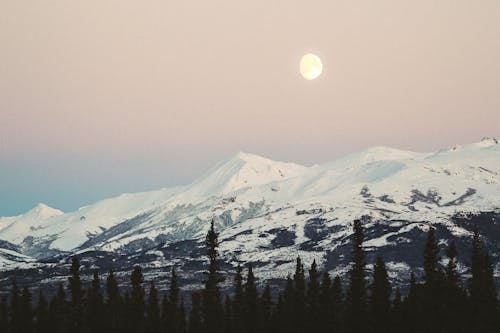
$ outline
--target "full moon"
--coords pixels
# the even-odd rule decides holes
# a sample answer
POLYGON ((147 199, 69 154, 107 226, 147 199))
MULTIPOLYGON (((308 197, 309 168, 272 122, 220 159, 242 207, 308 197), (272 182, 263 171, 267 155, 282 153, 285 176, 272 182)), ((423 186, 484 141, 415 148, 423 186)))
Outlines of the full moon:
POLYGON ((300 61, 300 72, 304 79, 309 80, 313 80, 317 78, 322 72, 322 64, 321 59, 317 56, 310 53, 303 56, 300 61))

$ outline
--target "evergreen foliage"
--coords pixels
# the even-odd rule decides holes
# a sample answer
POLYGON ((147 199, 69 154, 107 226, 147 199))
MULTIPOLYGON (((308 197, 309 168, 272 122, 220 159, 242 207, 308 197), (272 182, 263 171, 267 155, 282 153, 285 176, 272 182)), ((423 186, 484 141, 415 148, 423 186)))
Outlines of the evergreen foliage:
POLYGON ((306 275, 301 258, 297 257, 294 275, 288 275, 284 288, 273 295, 273 291, 268 284, 260 292, 253 266, 248 264, 245 278, 240 265, 236 267, 232 292, 222 295, 219 285, 222 281, 220 277, 217 234, 212 223, 206 239, 208 264, 203 290, 190 292, 190 302, 185 305, 176 271, 172 269, 168 289, 160 305, 161 296, 154 282, 150 280, 147 294, 144 289, 144 277, 140 266, 135 266, 130 276, 129 285, 121 289, 113 271, 106 276, 105 289, 101 285, 99 274, 96 270, 91 281, 83 282, 80 277, 80 263, 77 257, 72 258, 67 287, 61 284, 49 300, 40 289, 35 300, 28 285, 21 288, 14 279, 10 293, 0 298, 0 333, 60 333, 73 332, 92 333, 96 332, 117 333, 284 333, 327 332, 332 333, 367 332, 371 333, 386 332, 440 333, 479 332, 491 333, 500 331, 500 315, 494 277, 494 266, 476 230, 472 242, 469 282, 465 284, 462 280, 463 269, 457 263, 457 249, 454 242, 449 242, 444 252, 446 260, 440 261, 441 250, 437 244, 446 244, 445 240, 438 240, 434 229, 429 230, 423 256, 423 277, 421 282, 413 272, 410 276, 410 285, 405 298, 399 288, 392 287, 383 257, 377 256, 373 266, 373 272, 368 274, 366 268, 366 256, 363 246, 363 229, 360 221, 355 221, 352 258, 345 294, 341 278, 337 275, 332 279, 328 272, 321 272, 314 259, 306 275))

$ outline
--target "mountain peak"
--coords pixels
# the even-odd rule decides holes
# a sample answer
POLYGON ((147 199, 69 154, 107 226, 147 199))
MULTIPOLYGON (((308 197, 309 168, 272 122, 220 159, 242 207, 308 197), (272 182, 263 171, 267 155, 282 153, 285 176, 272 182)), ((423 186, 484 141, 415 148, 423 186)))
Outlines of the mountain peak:
POLYGON ((64 214, 65 213, 57 209, 51 207, 43 203, 38 203, 38 204, 25 214, 26 215, 42 218, 47 218, 64 214))
POLYGON ((267 183, 297 176, 307 168, 297 164, 276 161, 257 155, 240 151, 228 159, 224 160, 219 163, 201 178, 194 183, 194 191, 203 195, 215 195, 224 194, 244 188, 267 183))

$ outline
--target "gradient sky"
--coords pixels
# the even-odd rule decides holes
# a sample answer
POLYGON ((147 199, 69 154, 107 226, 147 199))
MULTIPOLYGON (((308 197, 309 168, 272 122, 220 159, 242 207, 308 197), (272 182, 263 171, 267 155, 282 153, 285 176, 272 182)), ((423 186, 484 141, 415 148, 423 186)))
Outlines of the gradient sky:
POLYGON ((17 214, 40 202, 68 211, 111 195, 158 188, 190 182, 219 160, 242 150, 274 158, 308 164, 325 162, 344 154, 374 145, 386 145, 409 150, 428 151, 452 144, 478 141, 483 136, 500 136, 500 0, 429 0, 317 1, 279 0, 226 1, 36 0, 29 1, 1 0, 0 5, 0 216, 17 214), (324 74, 314 82, 302 79, 298 71, 300 56, 311 51, 323 59, 324 74))

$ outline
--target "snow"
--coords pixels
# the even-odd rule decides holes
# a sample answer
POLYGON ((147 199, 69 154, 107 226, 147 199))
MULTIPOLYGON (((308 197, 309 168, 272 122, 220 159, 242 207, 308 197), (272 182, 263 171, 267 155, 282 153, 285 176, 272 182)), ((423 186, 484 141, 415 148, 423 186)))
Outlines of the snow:
MULTIPOLYGON (((18 216, 0 218, 0 239, 21 246, 28 236, 49 243, 49 248, 65 251, 90 249, 117 250, 131 242, 146 238, 152 241, 163 236, 170 240, 190 239, 202 236, 208 228, 208 221, 215 217, 223 239, 235 238, 222 244, 222 252, 241 251, 241 260, 251 255, 270 262, 272 258, 299 253, 298 245, 309 240, 303 229, 307 219, 297 211, 310 211, 310 217, 323 218, 327 227, 346 226, 354 219, 366 214, 375 219, 421 221, 432 221, 445 224, 458 236, 468 234, 465 230, 449 224, 449 217, 458 212, 488 211, 500 208, 500 145, 494 138, 486 138, 477 143, 447 148, 431 153, 419 153, 384 147, 374 147, 322 165, 304 166, 293 163, 279 162, 255 155, 241 152, 221 162, 190 185, 148 192, 125 194, 98 202, 68 213, 40 204, 28 212, 18 216), (295 244, 280 251, 258 251, 262 247, 268 245, 272 238, 260 238, 256 236, 277 228, 292 230, 296 236, 295 244), (255 231, 244 235, 236 235, 249 230, 255 231)), ((331 241, 346 236, 349 232, 341 228, 325 237, 319 245, 337 246, 331 241)), ((367 246, 384 246, 391 233, 381 238, 369 240, 367 246)))

